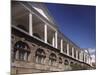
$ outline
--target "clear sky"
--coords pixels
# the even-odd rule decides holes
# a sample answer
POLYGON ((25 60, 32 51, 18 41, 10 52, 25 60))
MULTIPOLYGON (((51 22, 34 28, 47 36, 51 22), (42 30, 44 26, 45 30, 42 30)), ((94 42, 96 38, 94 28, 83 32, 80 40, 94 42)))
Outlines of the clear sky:
POLYGON ((47 7, 57 23, 58 23, 58 26, 61 32, 65 35, 71 40, 79 46, 79 47, 84 48, 94 48, 96 47, 95 43, 96 45, 96 28, 95 30, 96 26, 96 23, 95 18, 96 20, 95 16, 96 18, 96 7, 94 6, 78 5, 61 4, 48 4, 50 3, 46 4, 47 7))

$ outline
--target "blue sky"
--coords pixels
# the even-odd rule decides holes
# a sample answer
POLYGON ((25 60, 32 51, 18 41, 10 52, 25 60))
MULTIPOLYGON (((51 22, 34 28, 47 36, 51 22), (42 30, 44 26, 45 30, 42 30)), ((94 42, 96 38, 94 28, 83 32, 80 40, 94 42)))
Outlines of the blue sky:
POLYGON ((58 26, 61 32, 65 35, 71 40, 79 46, 79 47, 84 48, 94 48, 95 50, 96 44, 96 35, 95 37, 96 33, 96 23, 95 18, 96 20, 95 16, 96 12, 95 13, 96 7, 94 6, 78 5, 61 4, 48 4, 50 3, 46 4, 47 7, 57 23, 58 23, 58 26))

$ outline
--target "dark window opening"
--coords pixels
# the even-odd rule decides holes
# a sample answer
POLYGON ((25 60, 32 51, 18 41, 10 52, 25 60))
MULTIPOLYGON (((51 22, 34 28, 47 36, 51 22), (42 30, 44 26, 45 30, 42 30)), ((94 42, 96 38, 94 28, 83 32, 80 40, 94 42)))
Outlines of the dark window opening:
POLYGON ((55 65, 57 58, 55 54, 53 53, 51 53, 49 57, 50 65, 53 66, 55 65))
POLYGON ((27 43, 20 41, 19 41, 15 44, 14 49, 12 53, 13 53, 12 57, 12 61, 13 60, 17 59, 16 60, 28 61, 28 57, 30 53, 29 48, 27 44, 27 43))
POLYGON ((69 64, 68 60, 65 60, 64 64, 67 65, 69 64))
POLYGON ((62 62, 63 62, 61 57, 59 57, 59 63, 62 64, 62 62))
POLYGON ((44 63, 46 56, 44 50, 39 48, 39 50, 38 48, 35 54, 36 58, 36 63, 43 64, 44 64, 44 63))

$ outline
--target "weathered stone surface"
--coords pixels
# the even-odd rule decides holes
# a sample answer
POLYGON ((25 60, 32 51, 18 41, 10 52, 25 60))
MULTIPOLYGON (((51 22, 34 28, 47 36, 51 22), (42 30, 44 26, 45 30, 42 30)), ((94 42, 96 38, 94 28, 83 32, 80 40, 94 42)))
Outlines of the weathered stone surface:
MULTIPOLYGON (((27 73, 34 73, 45 72, 60 71, 67 71, 72 70, 72 66, 70 66, 71 63, 69 62, 73 62, 78 64, 82 64, 82 63, 81 63, 78 61, 72 59, 67 56, 66 56, 62 54, 60 54, 60 51, 56 50, 51 47, 44 45, 44 43, 39 43, 39 41, 37 41, 35 42, 30 40, 29 42, 27 37, 27 41, 25 36, 25 40, 22 40, 25 42, 29 45, 31 53, 30 54, 28 58, 28 61, 22 61, 14 59, 14 61, 10 64, 12 64, 11 67, 12 70, 11 71, 12 74, 16 74, 27 73), (39 48, 43 49, 46 54, 46 56, 45 60, 43 64, 40 64, 36 63, 35 58, 36 60, 35 53, 38 48, 39 48), (49 56, 52 52, 53 53, 57 56, 57 61, 56 59, 55 65, 51 66, 53 65, 49 65, 49 56), (64 60, 67 59, 68 59, 69 63, 68 66, 65 66, 64 64, 64 60), (62 59, 62 63, 59 63, 59 57, 63 58, 62 59)), ((23 38, 18 35, 17 33, 15 36, 13 32, 14 40, 11 41, 13 41, 12 46, 12 53, 14 49, 14 44, 18 41, 19 41, 23 38)), ((83 64, 82 66, 86 65, 85 66, 86 68, 87 65, 83 63, 83 64)), ((33 39, 35 40, 34 37, 33 39)))

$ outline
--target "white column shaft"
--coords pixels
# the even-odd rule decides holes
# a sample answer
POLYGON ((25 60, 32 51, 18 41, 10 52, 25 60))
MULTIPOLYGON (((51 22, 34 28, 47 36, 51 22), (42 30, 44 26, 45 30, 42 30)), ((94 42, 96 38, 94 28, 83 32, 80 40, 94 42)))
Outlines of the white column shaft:
POLYGON ((89 55, 88 62, 89 64, 90 58, 90 57, 89 55))
POLYGON ((18 61, 19 57, 19 51, 17 49, 15 57, 18 61))
POLYGON ((39 61, 38 62, 38 57, 37 55, 35 60, 37 64, 39 61))
POLYGON ((89 56, 87 54, 87 63, 89 63, 89 56))
POLYGON ((85 56, 85 52, 84 55, 84 63, 86 61, 85 56))
POLYGON ((89 64, 91 64, 91 58, 89 58, 89 64))
POLYGON ((61 38, 61 52, 63 52, 63 40, 61 38))
POLYGON ((86 64, 88 59, 87 58, 88 58, 87 55, 86 53, 86 62, 86 64))
POLYGON ((33 30, 32 25, 32 15, 33 14, 29 13, 29 33, 32 37, 33 33, 33 31, 32 28, 33 30))
POLYGON ((83 57, 82 56, 82 52, 80 52, 80 60, 81 62, 83 57))
POLYGON ((44 28, 44 40, 46 44, 47 42, 47 25, 45 23, 44 28))
POLYGON ((78 51, 76 49, 76 59, 78 59, 78 51))
POLYGON ((67 44, 67 55, 69 55, 69 44, 67 44))
POLYGON ((72 57, 74 57, 74 47, 72 47, 72 57))
POLYGON ((57 48, 58 44, 58 38, 57 40, 58 35, 57 34, 57 30, 55 33, 55 48, 57 48))
POLYGON ((53 35, 52 41, 52 45, 54 48, 55 44, 55 40, 53 35))
POLYGON ((24 56, 24 60, 27 60, 27 51, 24 56))
POLYGON ((89 64, 91 64, 91 57, 89 57, 89 64))

